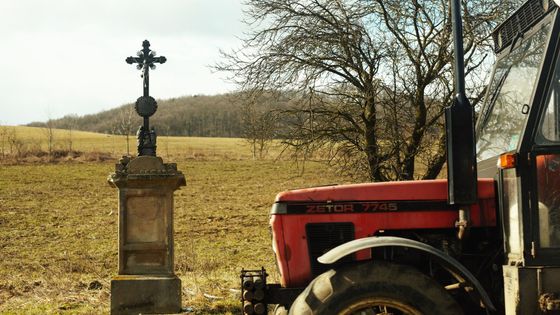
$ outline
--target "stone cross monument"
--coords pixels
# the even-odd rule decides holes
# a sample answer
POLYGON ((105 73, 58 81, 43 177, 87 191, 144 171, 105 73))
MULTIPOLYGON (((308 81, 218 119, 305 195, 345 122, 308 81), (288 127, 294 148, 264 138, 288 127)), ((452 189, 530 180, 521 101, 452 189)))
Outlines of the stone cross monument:
POLYGON ((118 275, 111 280, 111 314, 168 313, 178 313, 181 309, 181 281, 174 273, 173 218, 173 193, 181 186, 186 185, 185 177, 177 168, 176 163, 163 163, 162 159, 156 156, 156 135, 154 129, 149 130, 149 118, 157 109, 157 103, 149 94, 149 69, 155 69, 155 62, 162 63, 166 62, 166 57, 155 57, 155 53, 149 49, 150 43, 145 39, 142 50, 138 52, 138 57, 129 57, 125 60, 130 64, 137 63, 137 68, 142 71, 144 94, 136 101, 135 108, 138 114, 144 118, 144 124, 138 129, 138 157, 134 158, 124 156, 116 166, 115 172, 108 177, 108 181, 111 186, 118 188, 119 202, 119 222, 118 275))

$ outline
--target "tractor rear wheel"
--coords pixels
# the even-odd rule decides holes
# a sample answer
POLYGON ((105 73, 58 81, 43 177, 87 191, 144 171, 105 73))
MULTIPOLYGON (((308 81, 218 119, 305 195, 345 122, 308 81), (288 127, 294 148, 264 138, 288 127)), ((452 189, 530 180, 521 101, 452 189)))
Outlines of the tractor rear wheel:
POLYGON ((401 265, 379 261, 347 266, 337 270, 327 271, 313 280, 294 302, 288 314, 297 315, 334 314, 343 315, 372 315, 376 314, 393 315, 405 314, 410 315, 421 315, 425 314, 436 315, 461 314, 463 313, 456 301, 451 297, 439 283, 413 268, 409 266, 401 265))
POLYGON ((288 312, 284 306, 276 305, 272 313, 274 315, 288 315, 288 312))

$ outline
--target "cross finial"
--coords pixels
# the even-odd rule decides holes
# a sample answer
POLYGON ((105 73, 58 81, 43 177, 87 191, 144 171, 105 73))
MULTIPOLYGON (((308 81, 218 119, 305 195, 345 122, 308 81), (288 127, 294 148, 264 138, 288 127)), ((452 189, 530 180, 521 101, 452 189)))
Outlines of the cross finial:
POLYGON ((129 64, 137 63, 137 69, 142 70, 143 86, 143 96, 137 99, 135 106, 136 111, 144 120, 144 124, 138 129, 138 151, 139 155, 156 155, 156 135, 154 129, 150 130, 149 127, 149 117, 153 115, 157 109, 157 103, 154 98, 149 95, 149 71, 150 69, 154 70, 156 68, 155 63, 164 64, 167 60, 165 56, 156 57, 156 51, 150 50, 150 44, 148 40, 144 40, 142 44, 143 49, 137 52, 137 57, 127 57, 125 61, 129 64))
POLYGON ((156 66, 154 63, 158 63, 163 64, 168 60, 164 56, 156 57, 156 52, 149 49, 150 45, 149 40, 144 40, 142 44, 143 49, 137 52, 137 57, 133 57, 131 56, 126 58, 126 62, 130 64, 137 63, 137 69, 139 70, 144 69, 146 72, 148 68, 154 70, 156 66))

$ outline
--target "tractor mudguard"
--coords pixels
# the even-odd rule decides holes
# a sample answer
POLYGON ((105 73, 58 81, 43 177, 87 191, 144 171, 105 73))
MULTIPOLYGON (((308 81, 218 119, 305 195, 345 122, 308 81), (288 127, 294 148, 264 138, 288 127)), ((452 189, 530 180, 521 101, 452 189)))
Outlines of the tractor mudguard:
POLYGON ((473 274, 457 260, 438 249, 424 243, 409 239, 399 237, 385 236, 379 237, 369 237, 357 239, 338 246, 324 254, 317 259, 321 264, 330 264, 334 263, 343 257, 361 250, 365 249, 387 247, 405 247, 419 250, 428 254, 436 260, 456 278, 460 282, 465 282, 474 288, 474 293, 478 295, 480 299, 486 308, 491 311, 495 311, 496 309, 489 296, 485 290, 473 274))

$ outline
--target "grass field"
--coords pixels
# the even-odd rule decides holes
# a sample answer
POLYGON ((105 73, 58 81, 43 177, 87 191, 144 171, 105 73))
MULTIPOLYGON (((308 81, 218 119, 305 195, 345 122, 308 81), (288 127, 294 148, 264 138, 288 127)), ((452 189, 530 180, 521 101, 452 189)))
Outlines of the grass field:
MULTIPOLYGON (((252 156, 248 143, 242 139, 236 138, 173 137, 157 136, 158 154, 164 158, 193 159, 221 158, 234 159, 246 159, 252 156)), ((136 154, 136 136, 130 136, 128 140, 126 136, 103 134, 88 132, 53 129, 53 135, 52 142, 54 149, 70 149, 85 152, 99 152, 108 153, 115 156, 127 155, 127 141, 130 154, 136 154)), ((1 129, 5 128, 8 133, 13 133, 17 139, 21 141, 26 149, 47 151, 48 145, 48 132, 46 128, 42 128, 19 126, 15 127, 9 126, 0 126, 0 144, 5 150, 9 150, 9 144, 3 143, 1 129)))
MULTIPOLYGON (((110 290, 110 278, 117 273, 117 191, 106 183, 107 174, 113 172, 115 160, 102 162, 68 162, 52 164, 32 163, 0 166, 0 314, 103 314, 109 312, 110 290)), ((316 163, 308 163, 303 174, 292 162, 275 160, 253 161, 248 146, 240 139, 184 138, 169 138, 167 148, 171 160, 166 157, 165 136, 159 139, 158 153, 168 162, 176 162, 187 178, 187 185, 175 193, 175 269, 183 284, 183 306, 194 308, 194 314, 239 314, 238 287, 238 273, 241 268, 267 268, 272 274, 272 281, 278 281, 268 231, 268 213, 276 193, 287 189, 345 181, 316 163)), ((73 132, 73 145, 77 150, 114 152, 115 157, 126 153, 126 144, 123 138, 89 133, 73 132)), ((38 129, 17 127, 17 135, 28 142, 43 136, 38 129)), ((67 131, 57 131, 60 140, 67 131)))

